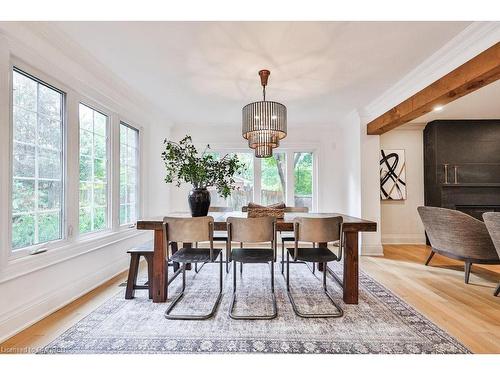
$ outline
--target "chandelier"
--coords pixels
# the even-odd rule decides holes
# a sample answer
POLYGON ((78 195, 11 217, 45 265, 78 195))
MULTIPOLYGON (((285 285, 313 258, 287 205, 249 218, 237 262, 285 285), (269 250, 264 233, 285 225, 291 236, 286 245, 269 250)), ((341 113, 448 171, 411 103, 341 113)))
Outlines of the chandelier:
POLYGON ((255 150, 255 156, 258 158, 266 158, 272 156, 273 149, 279 146, 279 141, 287 136, 287 118, 286 107, 281 103, 270 101, 266 101, 266 88, 270 72, 269 70, 260 70, 259 73, 263 90, 263 100, 251 103, 243 107, 242 112, 242 134, 244 139, 248 140, 248 144, 251 149, 255 150))

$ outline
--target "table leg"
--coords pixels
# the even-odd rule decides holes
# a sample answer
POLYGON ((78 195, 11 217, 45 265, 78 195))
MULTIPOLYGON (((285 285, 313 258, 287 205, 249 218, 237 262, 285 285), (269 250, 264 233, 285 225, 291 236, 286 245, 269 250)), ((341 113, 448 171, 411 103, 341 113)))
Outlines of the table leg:
POLYGON ((154 244, 153 267, 153 302, 165 302, 167 299, 166 276, 167 269, 165 249, 163 242, 163 230, 159 229, 154 231, 154 244))
POLYGON ((358 232, 345 232, 344 253, 343 291, 343 299, 346 304, 358 304, 359 273, 358 256, 358 232))

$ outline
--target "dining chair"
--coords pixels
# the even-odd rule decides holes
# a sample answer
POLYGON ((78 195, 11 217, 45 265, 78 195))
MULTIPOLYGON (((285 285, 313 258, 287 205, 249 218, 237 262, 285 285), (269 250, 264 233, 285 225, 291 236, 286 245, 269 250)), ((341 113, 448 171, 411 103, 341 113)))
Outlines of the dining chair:
MULTIPOLYGON (((228 240, 227 235, 227 231, 214 231, 213 240, 217 242, 222 242, 226 243, 226 261, 225 259, 226 267, 226 272, 228 273, 231 262, 230 257, 230 246, 227 245, 228 240)), ((219 206, 209 206, 209 212, 229 212, 233 211, 233 207, 219 206)), ((205 264, 204 262, 198 269, 198 263, 195 263, 195 272, 198 273, 205 264)), ((195 243, 195 247, 198 247, 198 243, 195 243)))
MULTIPOLYGON (((490 235, 499 257, 500 259, 500 212, 489 212, 483 214, 483 219, 487 229, 490 235)), ((500 282, 499 282, 494 292, 494 296, 498 296, 500 292, 500 282)))
POLYGON ((166 244, 173 242, 209 242, 209 248, 197 248, 187 247, 179 249, 171 256, 171 261, 181 263, 182 275, 182 290, 174 299, 168 307, 165 313, 166 319, 177 320, 203 320, 211 318, 215 313, 221 301, 223 284, 223 272, 222 249, 214 249, 213 244, 213 233, 214 219, 209 216, 204 217, 183 218, 165 217, 163 225, 164 240, 166 244), (220 266, 219 279, 219 293, 210 313, 202 315, 173 315, 171 312, 184 295, 186 284, 186 263, 202 263, 215 262, 218 257, 220 266))
POLYGON ((274 264, 276 256, 276 219, 271 217, 247 218, 241 218, 231 217, 227 219, 229 243, 235 242, 246 243, 250 242, 254 243, 269 242, 271 247, 257 248, 245 248, 241 247, 232 249, 231 254, 233 265, 233 294, 229 314, 232 319, 245 320, 255 320, 274 319, 277 315, 277 305, 274 290, 274 264), (237 282, 236 267, 236 262, 245 263, 265 263, 270 265, 273 311, 271 315, 237 315, 233 313, 236 297, 237 282))
MULTIPOLYGON (((281 251, 281 273, 284 274, 285 253, 285 242, 295 242, 294 232, 287 232, 279 231, 280 236, 282 244, 281 251)), ((286 214, 287 212, 291 213, 309 213, 309 207, 288 207, 288 206, 284 208, 286 214)), ((313 274, 315 273, 315 263, 312 264, 311 268, 308 263, 304 262, 295 262, 298 263, 303 263, 307 265, 310 269, 313 274)), ((312 245, 315 247, 315 244, 312 245)))
POLYGON ((333 297, 328 290, 326 285, 327 263, 331 261, 340 261, 342 257, 343 246, 342 241, 342 227, 343 219, 341 215, 336 217, 322 218, 316 218, 300 217, 294 219, 294 235, 295 239, 293 248, 288 248, 286 256, 286 277, 287 293, 295 313, 297 315, 304 318, 336 318, 343 316, 343 311, 340 306, 336 304, 333 297), (335 307, 338 311, 331 313, 307 313, 301 312, 295 302, 291 292, 290 283, 290 254, 294 261, 312 262, 323 263, 323 291, 335 307), (320 246, 311 248, 309 247, 299 247, 299 241, 315 243, 326 243, 339 241, 339 256, 326 247, 320 246))

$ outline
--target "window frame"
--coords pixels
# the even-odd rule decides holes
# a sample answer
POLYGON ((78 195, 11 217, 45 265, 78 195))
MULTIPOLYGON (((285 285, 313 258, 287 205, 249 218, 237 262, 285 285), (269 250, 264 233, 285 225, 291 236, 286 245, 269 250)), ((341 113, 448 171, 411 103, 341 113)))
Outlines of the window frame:
POLYGON ((68 88, 63 84, 40 71, 17 59, 12 58, 9 65, 9 149, 8 194, 9 203, 8 212, 8 230, 7 239, 9 246, 9 259, 16 259, 24 257, 37 250, 43 249, 50 250, 62 246, 68 242, 68 193, 68 162, 67 158, 68 152, 68 88), (61 238, 51 241, 44 242, 16 249, 12 246, 12 234, 13 227, 12 223, 13 213, 13 178, 14 160, 13 156, 14 140, 14 104, 13 79, 15 71, 62 94, 61 111, 61 186, 63 192, 61 195, 61 238))
MULTIPOLYGON (((291 170, 293 185, 289 188, 287 185, 287 190, 290 195, 290 200, 295 206, 295 171, 293 163, 294 157, 296 153, 311 153, 312 157, 312 186, 311 199, 312 199, 311 203, 312 211, 317 211, 317 192, 316 192, 318 184, 317 185, 318 178, 316 157, 317 153, 313 151, 302 151, 292 150, 290 154, 290 162, 287 161, 287 167, 293 169, 291 170)), ((287 174, 289 173, 287 169, 287 174)))
MULTIPOLYGON (((3 142, 5 146, 4 161, 5 169, 0 172, 6 183, 1 197, 4 201, 7 213, 0 221, 6 234, 1 241, 4 251, 0 251, 0 268, 5 269, 4 277, 8 279, 41 268, 49 266, 86 253, 96 251, 112 243, 144 235, 144 233, 135 230, 135 224, 120 226, 117 205, 119 201, 119 130, 120 120, 139 131, 138 150, 138 204, 137 218, 142 216, 144 200, 142 196, 143 178, 142 162, 143 158, 143 128, 126 109, 118 103, 107 101, 106 97, 101 95, 90 88, 73 83, 64 84, 61 80, 53 78, 54 71, 48 68, 31 64, 10 49, 7 63, 2 68, 7 74, 5 92, 0 95, 0 106, 5 109, 5 121, 7 125, 3 142), (12 245, 12 211, 13 151, 13 73, 14 68, 42 83, 64 94, 62 110, 63 131, 62 140, 63 195, 62 200, 62 239, 13 250, 12 245), (109 139, 108 144, 108 211, 109 222, 107 230, 79 235, 79 115, 78 107, 79 102, 108 116, 109 139), (42 247, 44 252, 32 253, 42 247)), ((147 120, 139 118, 142 122, 147 120)))
POLYGON ((107 224, 106 228, 82 233, 79 226, 80 196, 79 198, 80 175, 79 167, 78 169, 77 180, 78 191, 76 208, 77 208, 76 228, 72 229, 76 232, 76 237, 84 239, 87 238, 99 237, 102 235, 113 231, 114 226, 113 207, 113 201, 112 197, 113 189, 113 164, 112 131, 113 117, 112 112, 108 110, 104 107, 82 96, 78 101, 77 117, 78 129, 77 152, 78 150, 78 167, 80 166, 80 112, 79 110, 81 104, 107 117, 106 126, 106 174, 107 190, 106 194, 107 202, 107 207, 106 211, 107 219, 107 224))
POLYGON ((127 127, 137 131, 136 168, 136 216, 138 220, 142 215, 142 200, 141 196, 142 192, 142 162, 141 158, 142 142, 142 128, 124 118, 119 118, 116 135, 117 149, 116 157, 117 159, 117 166, 115 169, 117 176, 117 194, 116 198, 117 204, 117 214, 116 218, 117 222, 117 227, 121 230, 128 228, 136 228, 136 222, 122 223, 120 221, 120 191, 121 183, 120 179, 121 163, 120 152, 121 154, 121 147, 120 132, 122 124, 127 127))
MULTIPOLYGON (((318 158, 319 152, 317 146, 306 145, 302 146, 298 144, 287 147, 280 147, 272 151, 284 153, 286 157, 286 179, 285 204, 290 207, 294 206, 294 195, 295 179, 293 163, 293 157, 295 153, 312 153, 312 168, 313 172, 312 181, 312 212, 317 212, 318 206, 318 158)), ((261 192, 262 188, 261 183, 262 172, 260 159, 253 156, 254 166, 253 202, 261 205, 261 192)), ((239 148, 222 145, 219 146, 211 142, 211 151, 223 155, 231 153, 250 153, 254 155, 254 151, 248 148, 239 148)), ((200 152, 205 148, 197 147, 200 152)))
MULTIPOLYGON (((214 147, 213 148, 211 144, 210 152, 218 153, 220 157, 228 154, 244 153, 252 155, 253 159, 253 166, 254 170, 253 181, 253 194, 252 198, 253 202, 257 202, 255 200, 257 195, 256 192, 256 185, 257 181, 256 172, 256 165, 259 164, 259 174, 260 172, 260 163, 256 163, 259 159, 255 157, 253 150, 246 148, 247 149, 242 148, 220 147, 214 147)), ((205 148, 201 149, 198 146, 197 150, 202 153, 205 148)), ((260 177, 258 180, 259 188, 260 189, 260 177)), ((259 198, 260 196, 260 190, 259 191, 259 198)))

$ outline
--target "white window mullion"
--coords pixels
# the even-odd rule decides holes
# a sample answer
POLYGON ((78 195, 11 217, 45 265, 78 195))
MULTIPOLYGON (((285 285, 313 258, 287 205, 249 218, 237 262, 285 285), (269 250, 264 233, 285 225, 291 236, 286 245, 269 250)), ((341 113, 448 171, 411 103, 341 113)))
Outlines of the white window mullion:
POLYGON ((313 179, 312 194, 312 198, 313 202, 312 203, 313 211, 317 212, 318 210, 319 205, 318 198, 318 167, 318 152, 314 152, 312 153, 313 161, 313 179))
POLYGON ((39 107, 40 107, 39 102, 40 95, 39 90, 40 87, 37 83, 36 96, 36 122, 34 146, 35 156, 35 164, 34 195, 34 239, 35 243, 39 243, 39 220, 38 209, 39 201, 38 203, 39 171, 39 136, 40 116, 38 115, 39 107))
POLYGON ((12 171, 11 164, 12 160, 12 135, 11 120, 12 108, 11 104, 12 92, 12 87, 11 74, 6 73, 11 71, 9 47, 6 37, 0 34, 0 131, 0 181, 3 181, 0 185, 0 207, 4 208, 3 212, 0 216, 0 233, 4 233, 0 238, 0 268, 4 266, 10 254, 12 231, 11 233, 12 209, 7 210, 7 207, 11 207, 11 183, 2 183, 5 181, 11 181, 12 171))
POLYGON ((79 218, 79 137, 78 114, 78 108, 79 102, 74 92, 68 92, 66 100, 66 110, 67 116, 66 120, 68 125, 66 128, 66 174, 65 183, 67 188, 67 192, 65 197, 66 207, 66 231, 69 240, 75 240, 78 234, 79 218))
POLYGON ((120 123, 118 114, 112 114, 109 119, 110 125, 109 125, 111 140, 110 145, 111 149, 110 154, 110 159, 111 169, 110 174, 111 208, 111 226, 113 231, 117 231, 120 226, 120 149, 120 123))
POLYGON ((258 204, 262 203, 261 202, 261 159, 254 157, 254 197, 253 201, 258 204))
POLYGON ((286 191, 285 193, 286 205, 290 207, 295 207, 295 194, 294 187, 295 189, 294 172, 294 152, 289 150, 286 153, 286 191))

